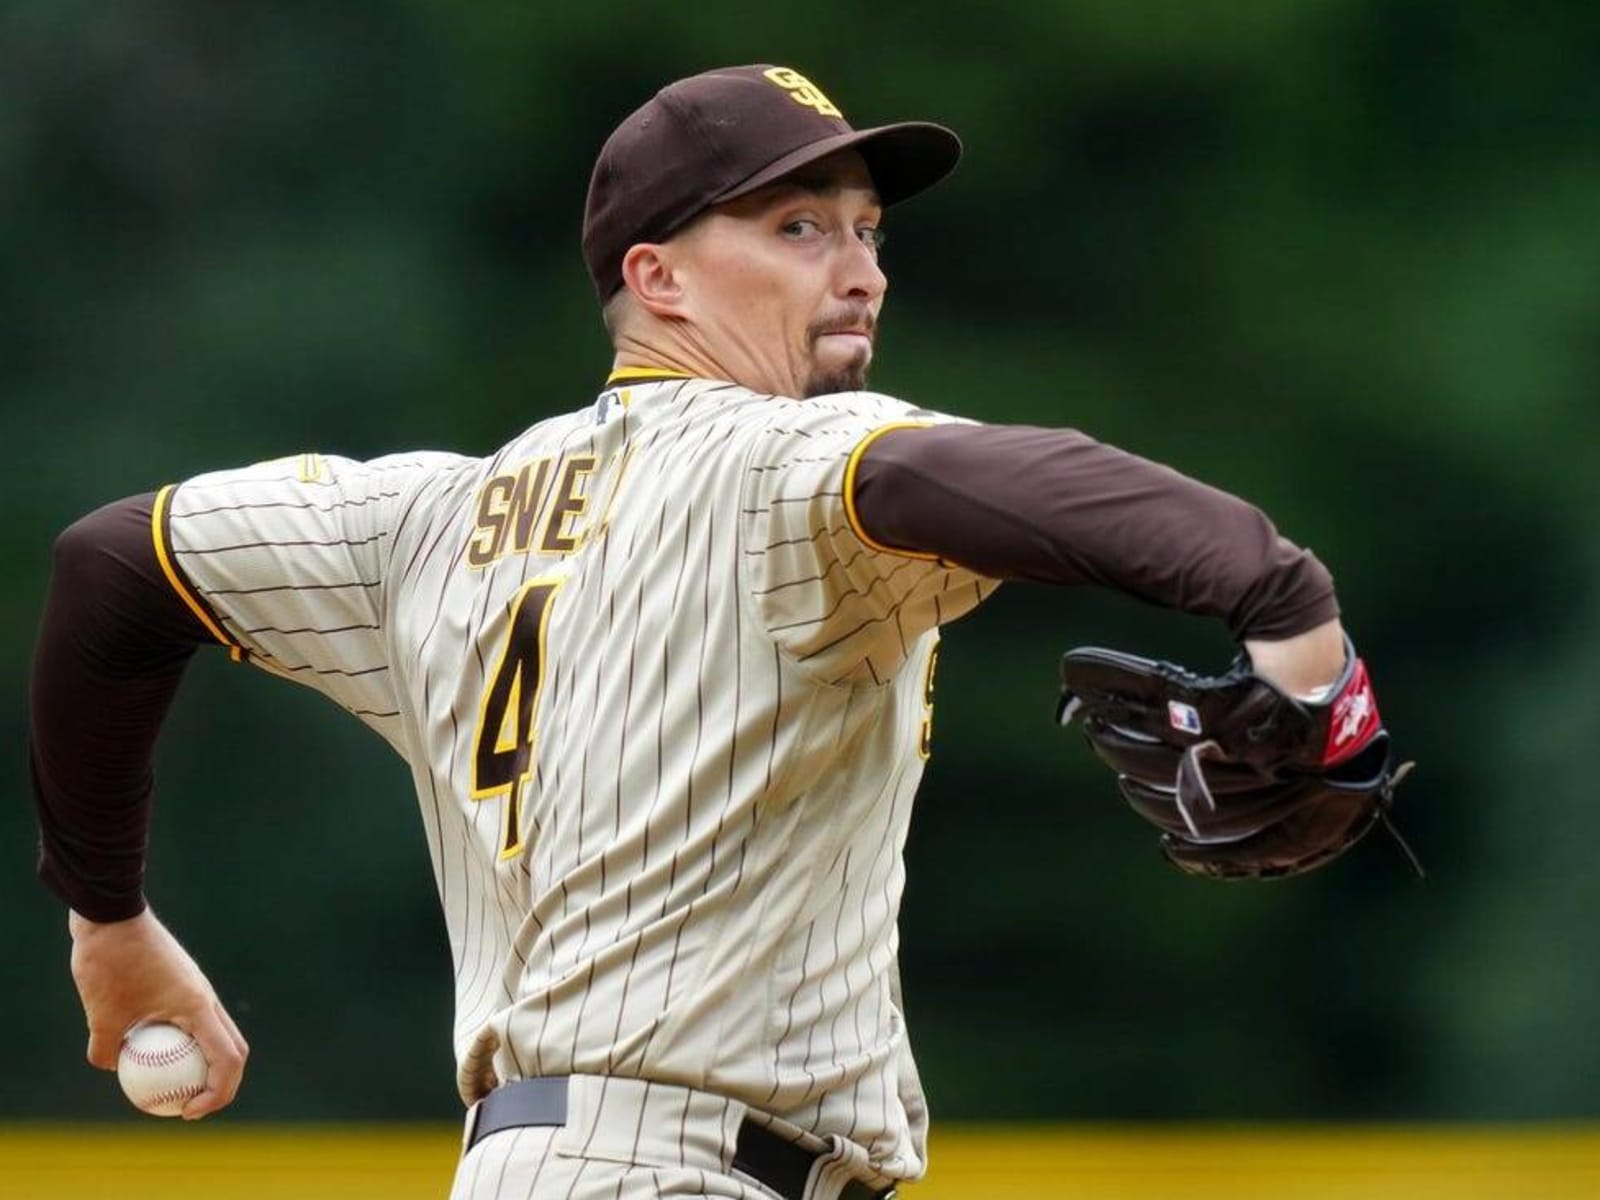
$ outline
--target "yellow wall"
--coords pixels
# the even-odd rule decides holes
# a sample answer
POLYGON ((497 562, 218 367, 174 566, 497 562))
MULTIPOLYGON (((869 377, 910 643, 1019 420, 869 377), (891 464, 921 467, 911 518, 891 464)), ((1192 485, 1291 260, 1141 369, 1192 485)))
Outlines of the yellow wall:
MULTIPOLYGON (((907 1192, 907 1200, 1079 1200, 1525 1200, 1593 1200, 1600 1197, 1600 1127, 1287 1129, 1266 1133, 1251 1130, 969 1126, 942 1129, 936 1137, 929 1179, 907 1192)), ((17 1200, 437 1200, 445 1194, 457 1146, 457 1132, 434 1126, 407 1128, 152 1125, 148 1127, 15 1127, 0 1130, 0 1199, 17 1200)))

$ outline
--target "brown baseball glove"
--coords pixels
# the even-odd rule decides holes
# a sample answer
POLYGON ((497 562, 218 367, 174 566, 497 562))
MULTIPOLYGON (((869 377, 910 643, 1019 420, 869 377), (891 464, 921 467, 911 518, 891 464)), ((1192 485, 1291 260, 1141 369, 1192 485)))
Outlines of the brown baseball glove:
MULTIPOLYGON (((1396 789, 1413 764, 1395 765, 1365 666, 1347 640, 1345 670, 1324 699, 1314 703, 1289 696, 1255 672, 1243 651, 1226 674, 1209 678, 1172 664, 1105 649, 1079 648, 1063 656, 1060 724, 1079 720, 1093 751, 1116 772, 1121 793, 1134 810, 1162 831, 1161 851, 1184 872, 1214 878, 1272 878, 1300 874, 1334 859, 1386 816, 1396 789)), ((1420 874, 1420 867, 1402 839, 1401 845, 1420 874)))

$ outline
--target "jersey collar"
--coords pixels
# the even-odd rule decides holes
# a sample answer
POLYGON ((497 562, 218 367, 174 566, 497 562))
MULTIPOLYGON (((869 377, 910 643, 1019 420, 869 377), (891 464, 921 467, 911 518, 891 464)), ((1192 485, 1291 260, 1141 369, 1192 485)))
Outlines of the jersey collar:
POLYGON ((612 371, 605 382, 607 388, 619 385, 690 379, 695 377, 689 373, 661 368, 645 367, 621 367, 612 371))

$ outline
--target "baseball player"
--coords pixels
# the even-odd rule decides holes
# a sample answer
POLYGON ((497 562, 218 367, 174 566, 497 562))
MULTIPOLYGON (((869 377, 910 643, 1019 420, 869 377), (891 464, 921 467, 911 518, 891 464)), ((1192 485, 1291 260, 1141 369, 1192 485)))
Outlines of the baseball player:
POLYGON ((208 981, 146 904, 142 880, 155 735, 190 654, 199 644, 320 691, 382 736, 411 767, 455 963, 457 1084, 470 1113, 455 1196, 867 1198, 924 1173, 928 1116, 903 1018, 895 956, 907 821, 928 748, 937 629, 978 605, 1004 579, 1098 585, 1227 622, 1261 677, 1291 695, 1337 685, 1351 662, 1327 571, 1246 503, 1071 431, 980 425, 864 390, 887 280, 878 259, 882 211, 945 177, 961 151, 951 131, 921 122, 855 130, 824 91, 791 69, 761 65, 712 71, 670 84, 625 120, 601 149, 587 196, 582 249, 617 351, 611 372, 576 410, 537 422, 486 458, 414 452, 362 462, 313 453, 208 474, 100 509, 63 533, 35 662, 32 737, 45 881, 70 907, 74 975, 90 1025, 89 1060, 110 1068, 124 1029, 151 1017, 190 1028, 210 1059, 208 1086, 186 1116, 220 1110, 239 1088, 247 1045, 208 981))

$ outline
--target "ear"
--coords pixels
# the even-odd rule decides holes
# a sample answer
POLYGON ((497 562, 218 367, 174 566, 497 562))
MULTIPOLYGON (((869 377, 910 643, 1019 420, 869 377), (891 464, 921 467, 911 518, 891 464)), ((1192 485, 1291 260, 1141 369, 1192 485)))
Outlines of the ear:
POLYGON ((632 246, 626 253, 622 263, 622 276, 625 285, 644 309, 659 317, 682 317, 686 311, 686 297, 682 285, 675 272, 670 249, 662 244, 640 243, 632 246))

